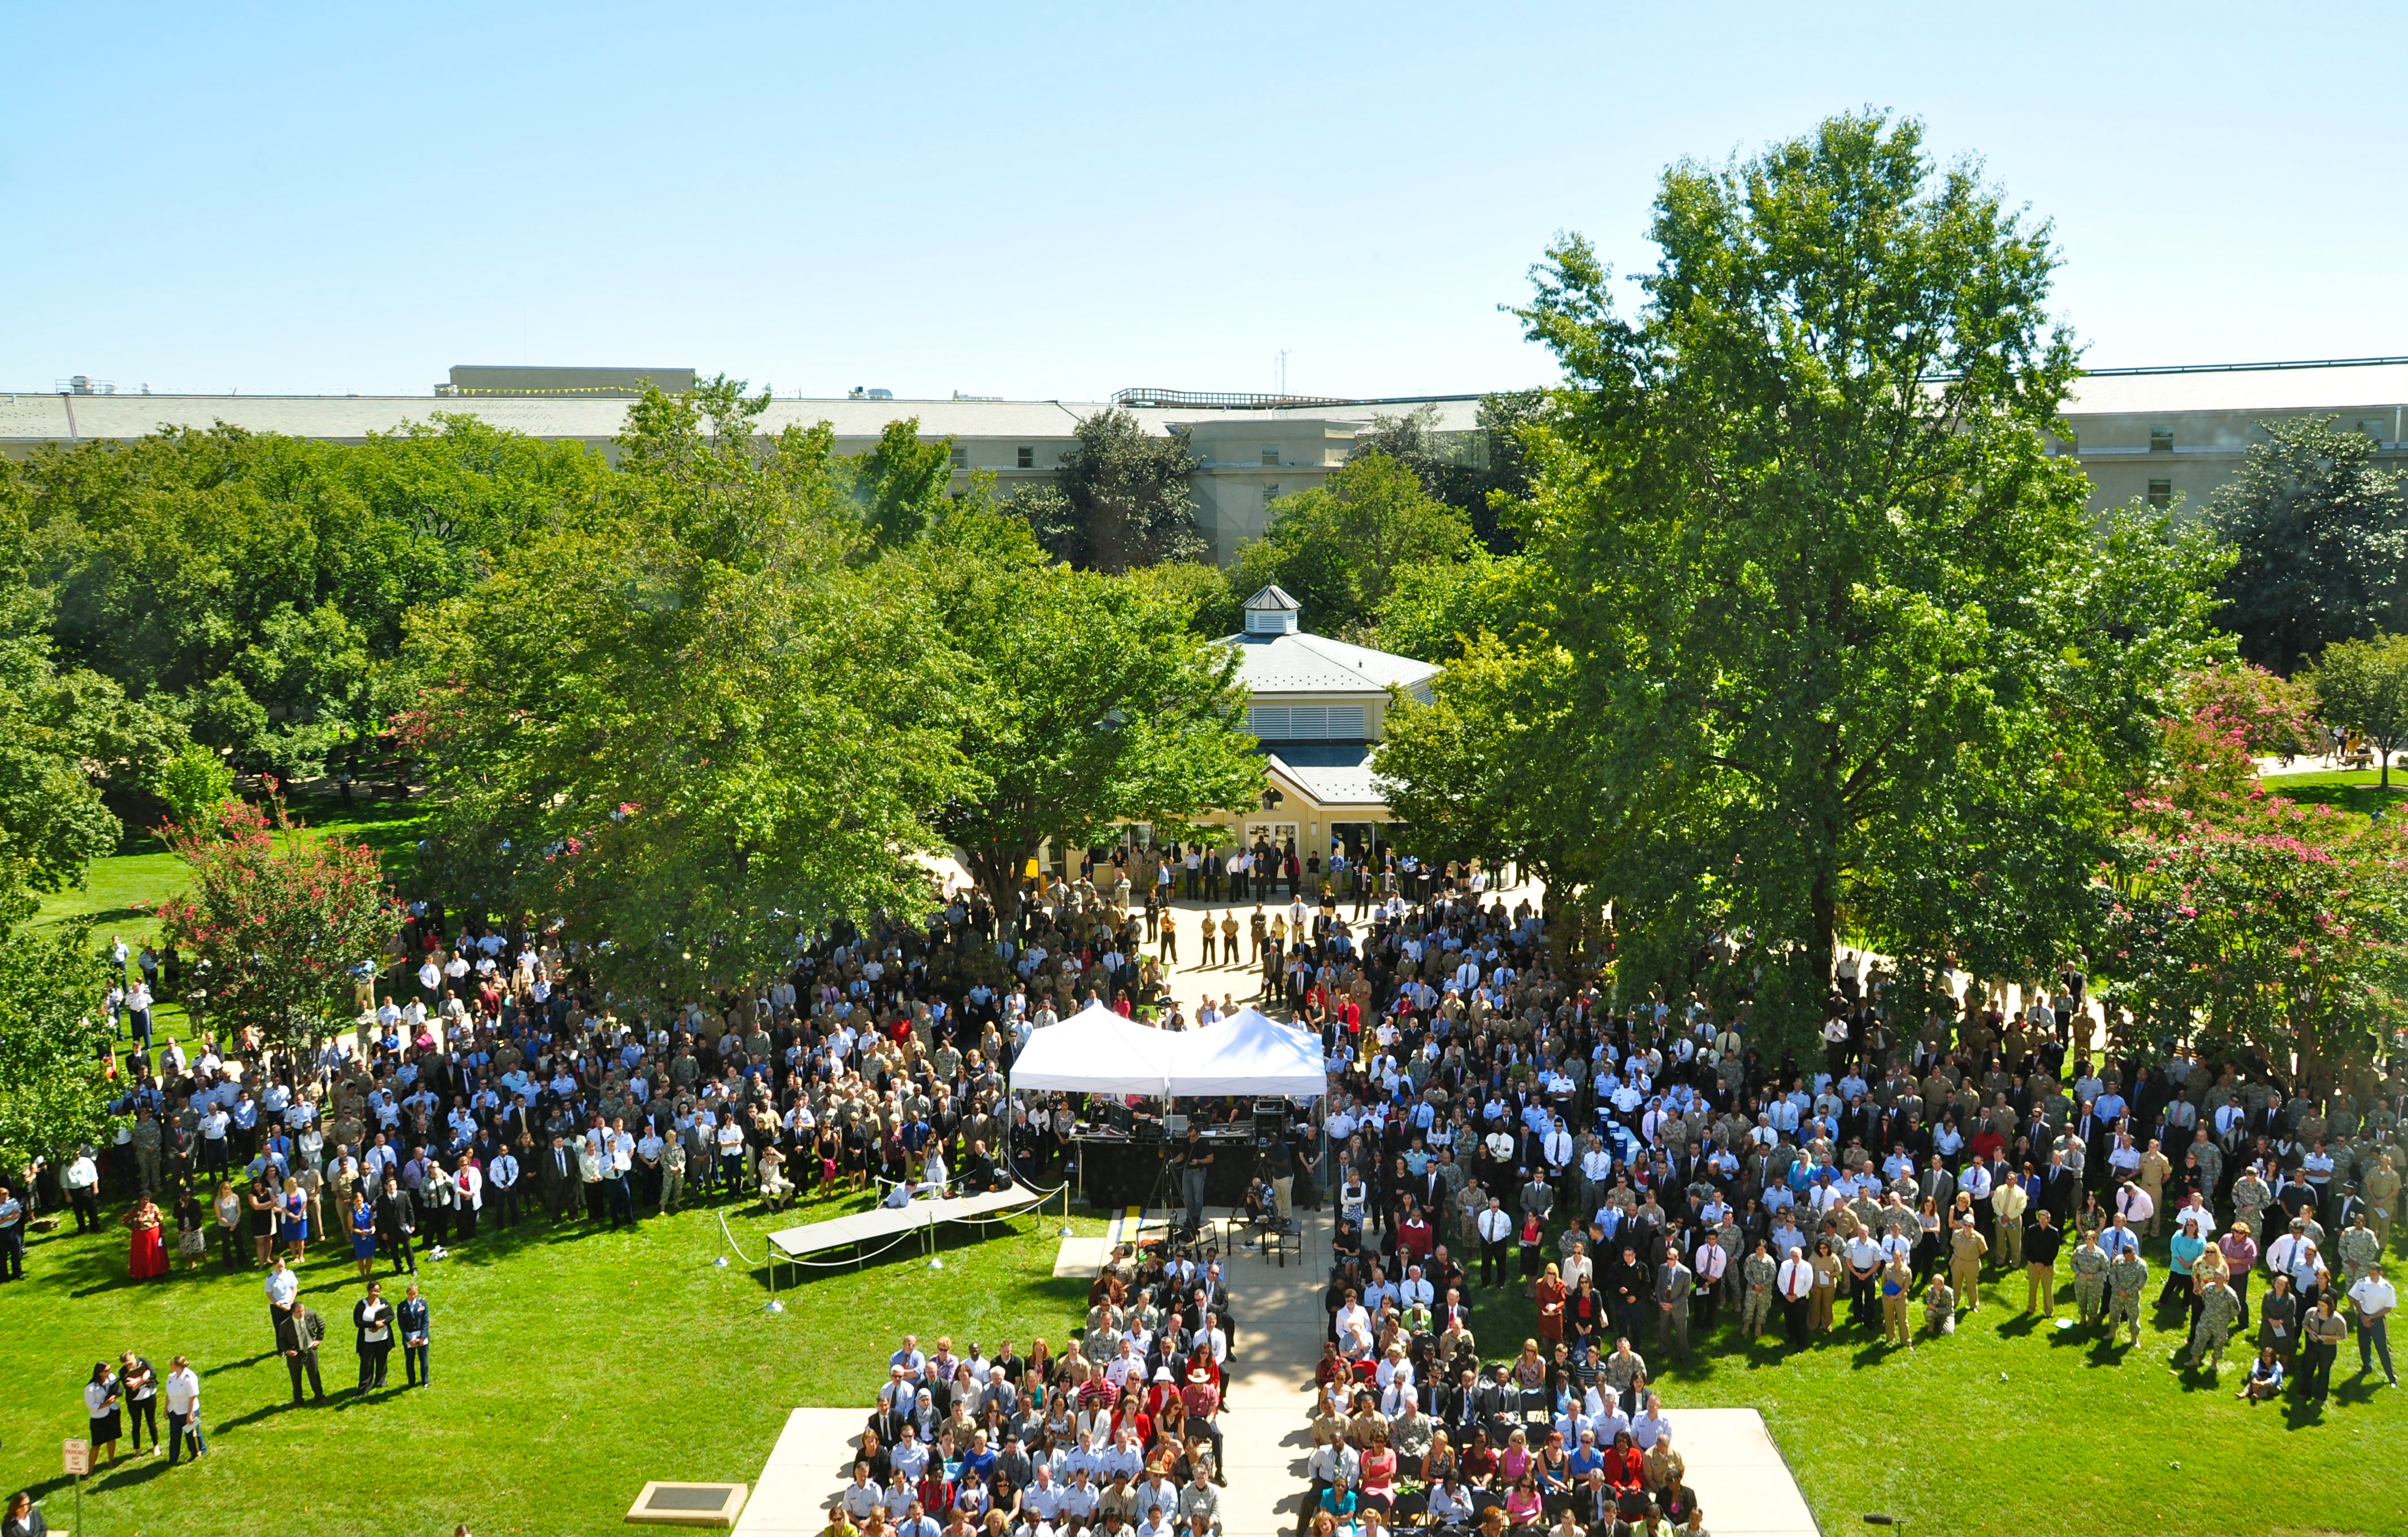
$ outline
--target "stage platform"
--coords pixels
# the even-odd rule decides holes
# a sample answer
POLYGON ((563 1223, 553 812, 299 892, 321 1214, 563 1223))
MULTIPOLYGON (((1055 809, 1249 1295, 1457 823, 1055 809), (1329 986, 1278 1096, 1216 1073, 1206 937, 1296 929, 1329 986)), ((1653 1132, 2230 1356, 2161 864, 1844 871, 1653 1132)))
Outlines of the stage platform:
POLYGON ((915 1199, 899 1208, 882 1206, 868 1211, 769 1233, 772 1262, 801 1263, 806 1257, 841 1248, 869 1245, 915 1234, 932 1234, 936 1228, 948 1223, 996 1219, 1034 1210, 1061 1193, 1060 1189, 1039 1192, 1016 1184, 1007 1189, 977 1196, 915 1199))

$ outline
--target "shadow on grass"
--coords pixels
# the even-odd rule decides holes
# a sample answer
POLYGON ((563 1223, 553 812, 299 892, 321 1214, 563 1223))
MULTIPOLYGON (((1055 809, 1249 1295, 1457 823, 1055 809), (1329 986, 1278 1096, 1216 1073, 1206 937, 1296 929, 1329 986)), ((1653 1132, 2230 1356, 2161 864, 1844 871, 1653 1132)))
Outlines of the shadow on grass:
POLYGON ((222 1436, 231 1431, 292 1411, 300 1410, 313 1405, 322 1408, 333 1401, 333 1395, 322 1399, 301 1401, 287 1399, 276 1401, 220 1423, 208 1431, 211 1436, 222 1436))

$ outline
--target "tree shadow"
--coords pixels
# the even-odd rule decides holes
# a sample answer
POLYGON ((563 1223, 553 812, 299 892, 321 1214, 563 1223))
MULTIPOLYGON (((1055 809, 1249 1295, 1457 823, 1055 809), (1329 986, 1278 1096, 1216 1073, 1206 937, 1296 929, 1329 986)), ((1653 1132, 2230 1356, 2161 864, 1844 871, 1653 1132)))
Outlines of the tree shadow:
POLYGON ((331 1401, 331 1396, 326 1400, 297 1401, 287 1400, 280 1400, 264 1405, 230 1419, 221 1422, 209 1430, 211 1436, 221 1436, 234 1429, 265 1420, 288 1412, 307 1408, 313 1402, 322 1405, 331 1401))

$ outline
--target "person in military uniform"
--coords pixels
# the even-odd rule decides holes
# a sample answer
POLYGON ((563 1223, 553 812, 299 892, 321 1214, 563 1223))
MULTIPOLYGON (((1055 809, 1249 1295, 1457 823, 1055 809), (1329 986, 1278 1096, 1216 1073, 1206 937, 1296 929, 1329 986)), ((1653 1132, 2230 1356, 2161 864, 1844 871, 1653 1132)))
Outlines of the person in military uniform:
POLYGON ((1770 1255, 1768 1243, 1759 1241, 1741 1267, 1744 1290, 1741 1316, 1741 1335, 1743 1341, 1753 1342, 1762 1331, 1768 1320, 1778 1267, 1770 1255))
POLYGON ((1934 1335, 1953 1334, 1956 1321, 1956 1293, 1944 1278, 1935 1276, 1927 1289, 1925 1300, 1928 1330, 1934 1335))
POLYGON ((1951 1254, 1950 1273, 1956 1288, 1965 1299, 1968 1312, 1978 1312, 1981 1306, 1979 1283, 1983 1259, 1988 1249, 1987 1242, 1977 1229, 1969 1213, 1959 1222, 1950 1240, 1951 1254))
POLYGON ((2239 1298, 2221 1279, 2211 1282, 2200 1294, 2200 1314, 2193 1329, 2187 1364, 2197 1369, 2205 1357, 2212 1371, 2220 1368, 2222 1357, 2241 1311, 2239 1298))
POLYGON ((1912 1347, 1910 1303, 1914 1273, 1903 1254, 1893 1254, 1878 1276, 1876 1283, 1881 1310, 1885 1343, 1912 1347))
POLYGON ((2262 1244, 2265 1241, 2264 1213, 2274 1204, 2273 1190, 2261 1176, 2260 1166, 2253 1163, 2234 1183, 2231 1189, 2231 1199, 2236 1219, 2247 1223, 2250 1237, 2262 1244))
POLYGON ((2362 1208, 2353 1214, 2350 1226, 2343 1230, 2336 1241, 2335 1252, 2345 1269, 2346 1276, 2344 1290, 2362 1280, 2382 1258, 2385 1248, 2372 1229, 2366 1225, 2366 1214, 2362 1208))
POLYGON ((2074 1276, 2078 1320, 2086 1326, 2104 1320, 2106 1314, 2106 1286, 2110 1258, 2100 1245, 2096 1232, 2087 1232, 2072 1255, 2071 1262, 2074 1276))
POLYGON ((2109 1260, 2106 1276, 2109 1292, 2108 1312, 2108 1332, 2111 1340, 2117 1329, 2128 1327, 2130 1343, 2136 1345, 2141 1327, 2143 1291, 2149 1280, 2149 1267, 2134 1248, 2124 1248, 2109 1260))
POLYGON ((663 1215, 675 1213, 684 1189, 689 1156, 683 1142, 672 1128, 669 1137, 665 1140, 660 1153, 661 1181, 661 1197, 658 1210, 663 1215))
POLYGON ((2362 1193, 2370 1209, 2370 1223, 2380 1249, 2388 1251, 2392 1225, 2401 1189, 2401 1180, 2389 1152, 2380 1154, 2373 1167, 2367 1171, 2362 1182, 2362 1193))

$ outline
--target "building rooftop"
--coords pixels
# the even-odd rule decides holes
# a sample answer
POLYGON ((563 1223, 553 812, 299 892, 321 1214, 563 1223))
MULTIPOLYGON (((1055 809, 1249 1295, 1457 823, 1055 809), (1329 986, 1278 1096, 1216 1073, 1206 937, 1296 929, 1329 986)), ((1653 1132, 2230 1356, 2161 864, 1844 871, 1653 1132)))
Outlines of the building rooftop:
POLYGON ((1438 666, 1308 633, 1292 632, 1278 634, 1240 634, 1225 638, 1222 643, 1237 648, 1240 655, 1240 680, 1254 696, 1289 694, 1383 696, 1391 685, 1412 690, 1426 684, 1441 670, 1438 666))
POLYGON ((1355 805, 1370 806, 1385 804, 1387 790, 1371 768, 1372 745, 1354 742, 1289 742, 1266 744, 1268 763, 1289 779, 1323 806, 1355 805))

